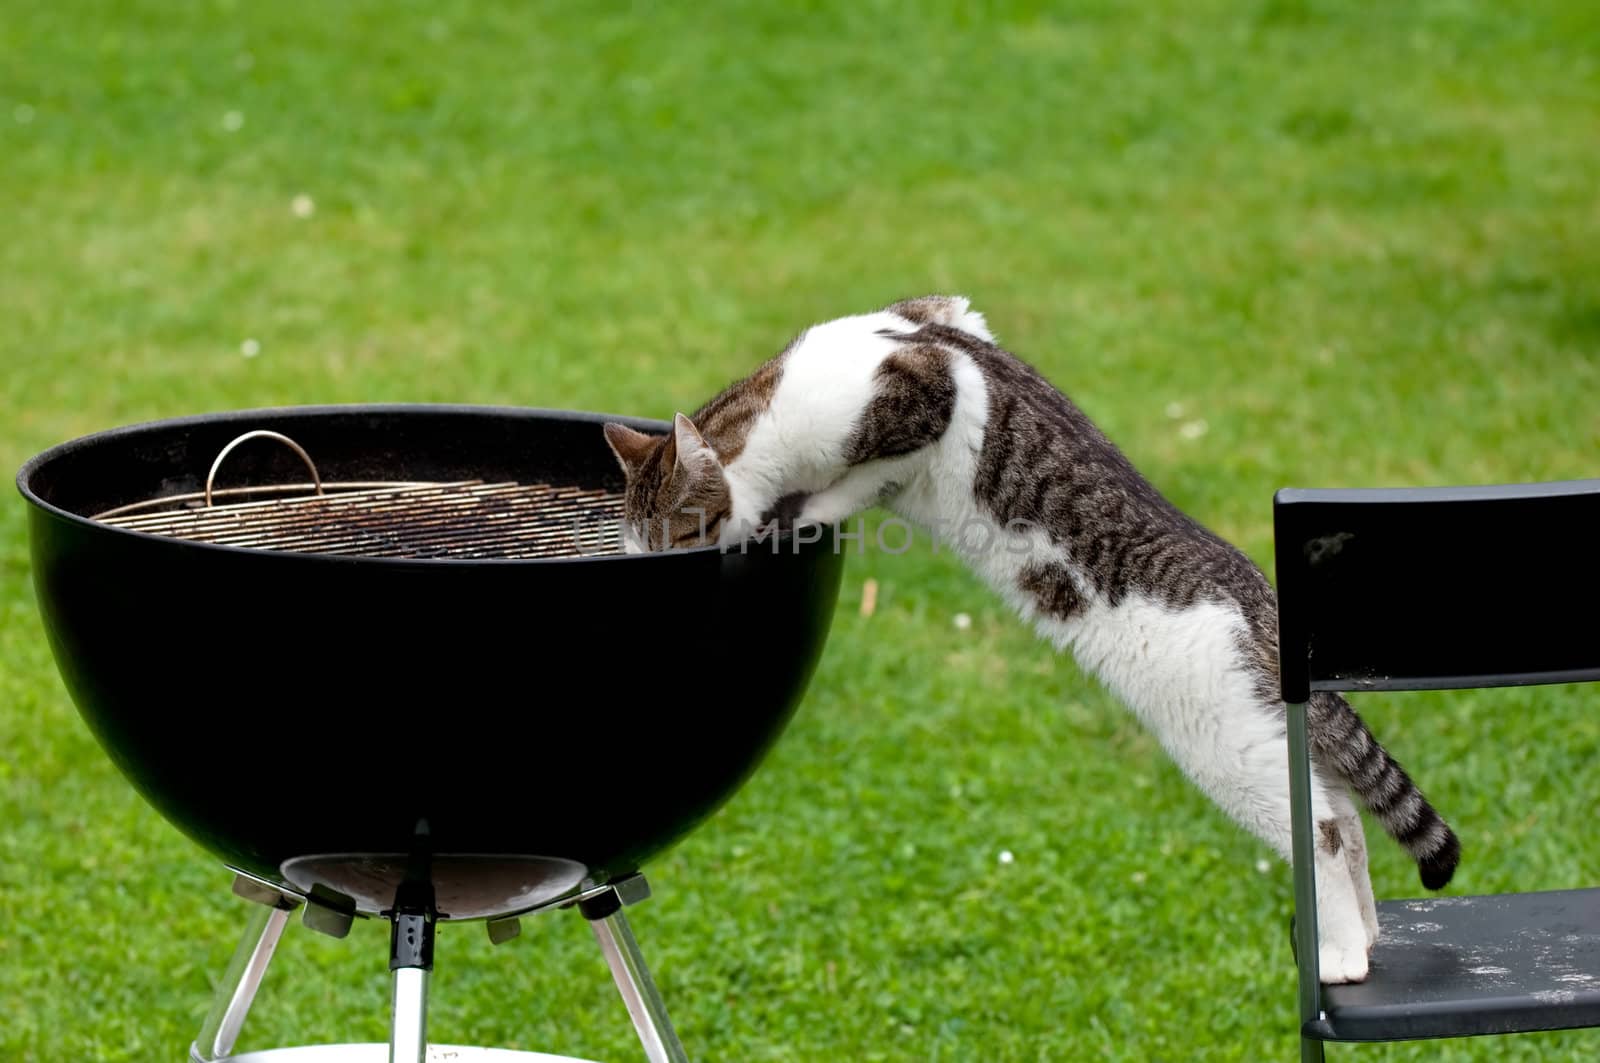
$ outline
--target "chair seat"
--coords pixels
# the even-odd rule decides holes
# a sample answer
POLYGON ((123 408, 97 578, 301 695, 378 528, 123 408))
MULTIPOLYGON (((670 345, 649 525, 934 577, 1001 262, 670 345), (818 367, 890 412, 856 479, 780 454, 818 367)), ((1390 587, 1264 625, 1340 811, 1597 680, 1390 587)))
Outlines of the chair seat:
POLYGON ((1378 903, 1380 939, 1373 949, 1369 977, 1364 983, 1323 987, 1324 1019, 1305 1024, 1305 1036, 1331 1041, 1385 1041, 1459 1037, 1600 1026, 1600 888, 1384 901, 1378 903))

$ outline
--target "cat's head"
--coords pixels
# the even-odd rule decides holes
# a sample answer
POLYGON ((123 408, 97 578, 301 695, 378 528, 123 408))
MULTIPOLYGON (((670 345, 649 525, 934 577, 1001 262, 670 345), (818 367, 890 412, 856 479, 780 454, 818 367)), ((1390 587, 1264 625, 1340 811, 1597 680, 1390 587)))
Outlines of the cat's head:
POLYGON ((732 510, 732 497, 718 456, 689 418, 680 413, 675 416, 672 432, 660 436, 639 432, 617 423, 606 423, 603 434, 625 472, 622 542, 625 552, 636 553, 715 544, 732 510))

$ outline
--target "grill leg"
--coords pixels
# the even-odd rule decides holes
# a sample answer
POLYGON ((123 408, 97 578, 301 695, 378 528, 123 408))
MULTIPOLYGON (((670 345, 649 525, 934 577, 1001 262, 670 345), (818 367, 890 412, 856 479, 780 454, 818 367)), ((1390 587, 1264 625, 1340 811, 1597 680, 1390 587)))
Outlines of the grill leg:
POLYGON ((403 968, 393 971, 393 1005, 389 1063, 424 1063, 427 1049, 426 1016, 429 971, 419 968, 403 968))
POLYGON ((432 888, 426 881, 407 880, 398 890, 391 922, 391 950, 390 967, 393 974, 393 1004, 389 1061, 393 1063, 425 1063, 427 1052, 427 992, 433 957, 436 916, 432 888))
POLYGON ((649 1063, 689 1063, 687 1055, 678 1038, 667 1014, 664 1002, 652 978, 622 910, 623 901, 613 889, 580 902, 579 908, 590 923, 643 1046, 649 1063))
POLYGON ((236 1042, 244 1021, 280 938, 297 903, 291 899, 279 895, 275 901, 260 900, 253 905, 247 928, 219 983, 209 1011, 190 1050, 191 1063, 210 1063, 228 1056, 236 1042))

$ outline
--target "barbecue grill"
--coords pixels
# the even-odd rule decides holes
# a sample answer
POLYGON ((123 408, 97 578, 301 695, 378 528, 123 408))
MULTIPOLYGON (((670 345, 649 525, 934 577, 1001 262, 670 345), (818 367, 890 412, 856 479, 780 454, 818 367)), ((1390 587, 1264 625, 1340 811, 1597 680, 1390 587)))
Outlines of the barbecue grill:
MULTIPOLYGON (((515 934, 521 915, 575 907, 590 921, 650 1060, 685 1059, 622 909, 649 894, 640 869, 709 818, 754 771, 797 707, 827 638, 843 560, 831 536, 781 535, 746 547, 625 555, 618 550, 622 475, 600 431, 607 419, 662 433, 665 422, 570 411, 397 404, 254 410, 153 422, 72 440, 32 458, 17 477, 27 504, 35 586, 47 636, 67 690, 107 755, 160 814, 234 873, 234 891, 257 906, 190 1054, 192 1061, 379 1059, 383 1046, 318 1046, 229 1055, 277 941, 296 910, 311 928, 342 937, 358 917, 390 920, 394 1002, 389 1060, 427 1060, 425 1001, 437 923, 483 921, 496 943, 515 934)), ((454 1047, 450 1059, 557 1058, 454 1047)))

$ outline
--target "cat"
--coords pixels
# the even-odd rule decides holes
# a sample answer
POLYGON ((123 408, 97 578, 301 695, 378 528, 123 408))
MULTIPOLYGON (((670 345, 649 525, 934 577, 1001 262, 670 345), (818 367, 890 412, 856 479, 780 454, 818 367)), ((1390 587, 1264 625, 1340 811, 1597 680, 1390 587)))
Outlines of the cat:
MULTIPOLYGON (((603 432, 625 475, 622 539, 626 553, 747 542, 773 528, 834 524, 876 505, 924 527, 986 526, 1008 531, 1005 549, 991 536, 955 536, 948 545, 1046 639, 1106 685, 1153 734, 1184 774, 1226 814, 1288 860, 1291 847, 1285 709, 1279 693, 1275 594, 1265 574, 1238 550, 1170 503, 1064 393, 999 344, 967 297, 931 295, 814 325, 756 370, 658 437, 609 422, 603 432)), ((1448 885, 1460 858, 1459 839, 1342 697, 1318 691, 1308 702, 1321 977, 1327 984, 1364 981, 1379 932, 1363 830, 1353 793, 1416 862, 1425 888, 1448 885)))

